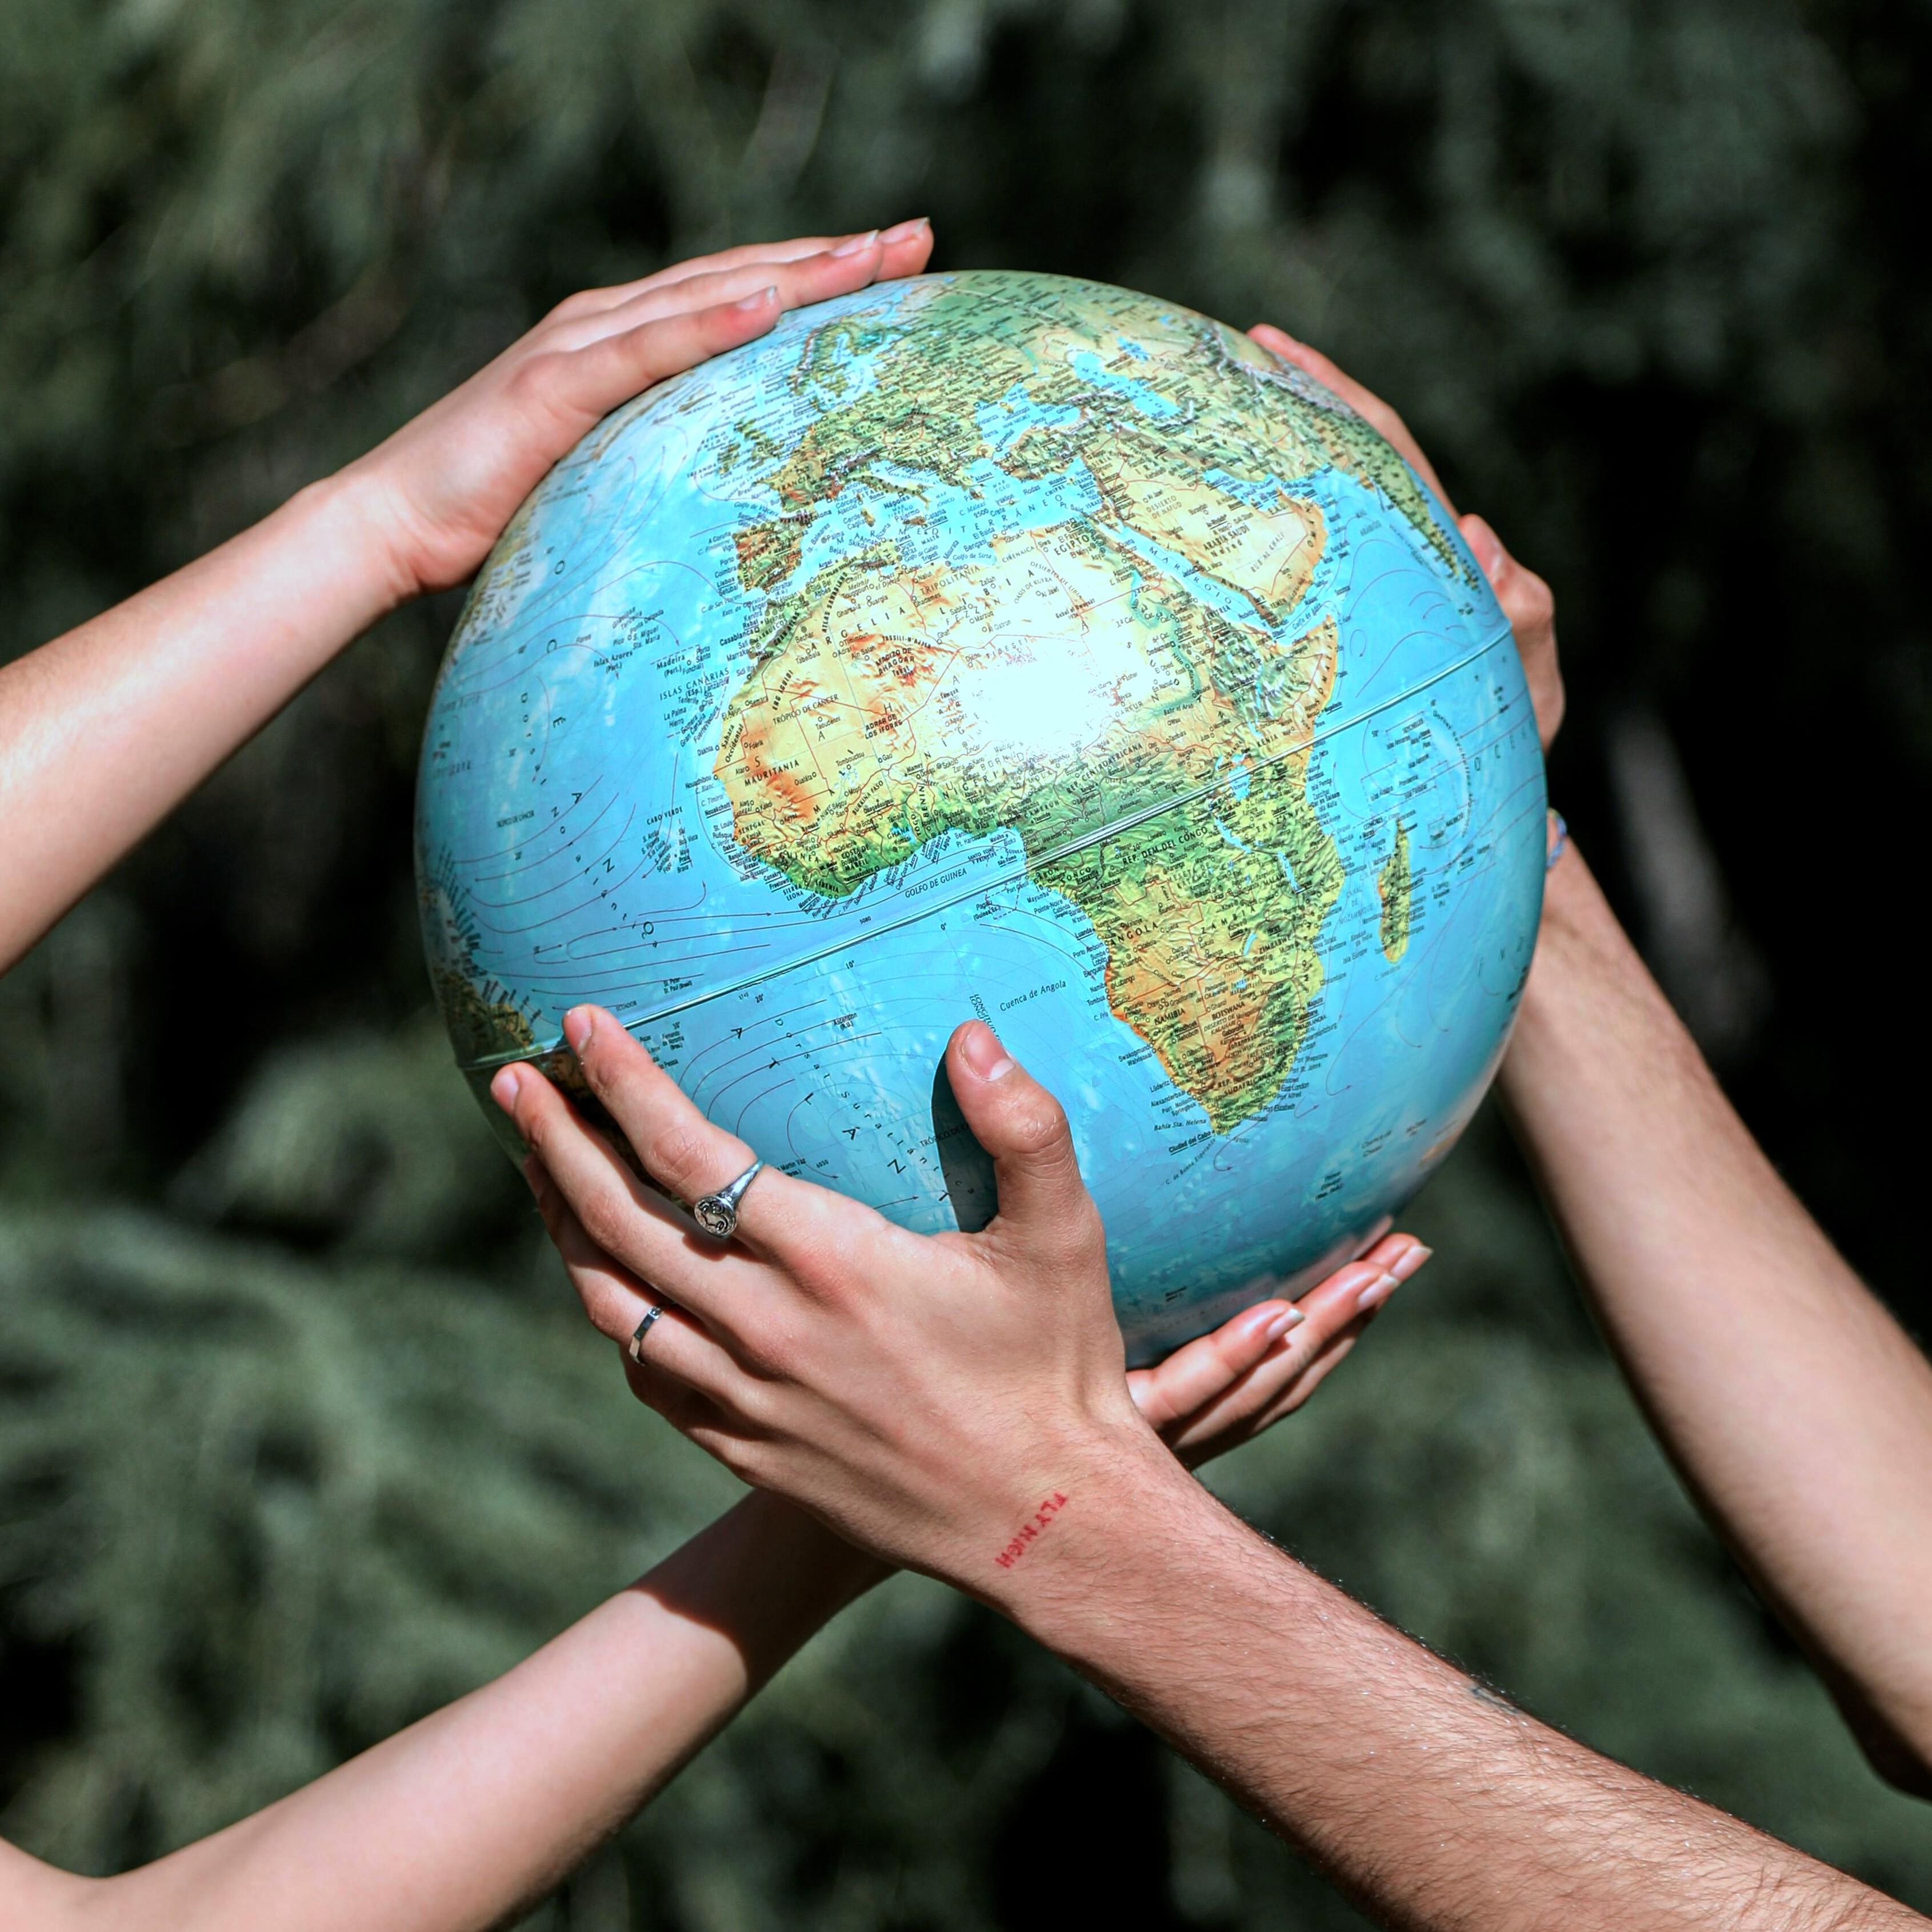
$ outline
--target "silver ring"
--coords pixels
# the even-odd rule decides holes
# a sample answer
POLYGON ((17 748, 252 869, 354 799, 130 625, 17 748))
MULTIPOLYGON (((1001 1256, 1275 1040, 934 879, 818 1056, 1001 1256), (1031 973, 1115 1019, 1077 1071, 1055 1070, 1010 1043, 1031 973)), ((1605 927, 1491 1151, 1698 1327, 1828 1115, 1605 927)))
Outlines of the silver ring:
POLYGON ((722 1189, 700 1197, 692 1206, 692 1216, 704 1232, 721 1240, 731 1237, 737 1226, 739 1204, 749 1185, 765 1164, 756 1159, 748 1168, 722 1189))
POLYGON ((662 1306, 652 1305, 647 1309, 628 1345, 628 1352, 632 1361, 641 1365, 643 1344, 650 1328, 662 1316, 664 1312, 662 1306))

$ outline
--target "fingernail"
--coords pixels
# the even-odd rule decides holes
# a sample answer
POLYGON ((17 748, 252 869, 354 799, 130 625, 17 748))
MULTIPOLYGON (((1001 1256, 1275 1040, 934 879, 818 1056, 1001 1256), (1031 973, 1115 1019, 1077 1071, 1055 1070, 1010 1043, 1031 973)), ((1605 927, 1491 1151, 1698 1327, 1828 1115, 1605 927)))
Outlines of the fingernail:
POLYGON ((1270 1345, 1305 1321, 1306 1317, 1298 1308, 1290 1306, 1276 1316, 1268 1324, 1265 1331, 1265 1340, 1270 1345))
POLYGON ((866 251, 872 248, 880 238, 878 231, 875 230, 848 238, 829 252, 835 257, 847 257, 866 251))
POLYGON ((998 1081, 1011 1070, 1014 1064, 989 1026, 976 1020, 967 1026, 961 1042, 962 1055, 971 1072, 984 1082, 998 1081))
POLYGON ((1400 1284, 1400 1277, 1394 1272, 1385 1272, 1360 1293, 1356 1303, 1357 1313, 1365 1313, 1380 1306, 1400 1284))
POLYGON ((591 1040, 595 1029, 594 1016, 590 1008, 580 1006, 572 1010, 565 1015, 563 1026, 566 1037, 573 1052, 580 1057, 591 1040))
POLYGON ((914 238, 920 232, 929 227, 928 218, 920 217, 904 220, 879 233, 876 238, 883 244, 890 245, 914 238))
POLYGON ((493 1078, 490 1085, 492 1097, 505 1112, 513 1112, 520 1086, 520 1076, 516 1066, 507 1066, 500 1070, 493 1078))
POLYGON ((761 290, 741 299, 733 305, 736 310, 748 313, 760 309, 775 300, 778 293, 776 285, 770 285, 761 290))
POLYGON ((1432 1250, 1418 1243, 1407 1250, 1390 1264, 1388 1272, 1399 1282, 1406 1281, 1414 1275, 1432 1255, 1432 1250))

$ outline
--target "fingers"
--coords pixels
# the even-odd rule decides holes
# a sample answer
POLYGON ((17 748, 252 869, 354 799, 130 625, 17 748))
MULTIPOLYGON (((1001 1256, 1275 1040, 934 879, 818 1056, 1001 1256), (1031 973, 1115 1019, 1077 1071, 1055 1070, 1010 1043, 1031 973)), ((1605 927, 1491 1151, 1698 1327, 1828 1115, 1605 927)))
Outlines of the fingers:
MULTIPOLYGON (((1252 1440, 1306 1403, 1321 1384, 1352 1351, 1374 1316, 1372 1312, 1355 1318, 1324 1344, 1321 1351, 1285 1386, 1272 1402, 1244 1427, 1239 1441, 1252 1440)), ((1235 1444, 1232 1439, 1201 1456, 1202 1461, 1235 1444)))
POLYGON ((737 301, 649 322, 628 330, 604 335, 580 347, 540 351, 524 362, 511 380, 527 408, 548 415, 578 434, 625 401, 657 382, 769 332, 784 310, 776 288, 767 287, 737 301))
POLYGON ((1471 512, 1459 519, 1459 526, 1514 628, 1520 632, 1554 634, 1554 598, 1547 582, 1514 560, 1491 526, 1480 516, 1471 512))
POLYGON ((780 311, 815 303, 864 287, 878 278, 884 252, 875 238, 862 237, 833 252, 822 253, 790 262, 754 262, 722 273, 698 274, 665 289, 647 289, 610 307, 547 329, 544 346, 577 350, 646 322, 698 312, 746 299, 769 289, 776 290, 780 311))
MULTIPOLYGON (((1516 562, 1483 518, 1469 514, 1456 521, 1510 620, 1524 664, 1542 743, 1546 751, 1562 722, 1565 700, 1556 654, 1553 596, 1544 580, 1516 562)), ((1260 346, 1300 368, 1354 409, 1398 450, 1454 518, 1454 506, 1435 471, 1399 415, 1322 353, 1271 325, 1259 323, 1248 332, 1260 346)))
POLYGON ((929 220, 921 216, 905 220, 883 231, 878 238, 884 256, 878 275, 880 280, 899 278, 920 274, 925 270, 933 249, 934 237, 929 220))
POLYGON ((512 380, 526 404, 561 421, 573 435, 644 389, 768 332, 784 312, 864 287, 886 273, 914 273, 931 251, 931 229, 922 222, 910 225, 919 232, 888 247, 876 235, 853 238, 832 250, 788 260, 753 260, 717 272, 698 272, 666 286, 648 286, 602 308, 558 312, 537 333, 512 380))
POLYGON ((1249 331, 1250 338, 1264 349, 1301 368, 1370 422, 1400 453, 1434 494, 1453 518, 1454 508, 1432 464, 1398 413, 1364 386, 1346 374, 1330 358, 1270 324, 1258 324, 1249 331))
MULTIPOLYGON (((1183 1367, 1174 1388, 1206 1391, 1204 1398, 1163 1425, 1148 1418, 1184 1462, 1191 1467, 1249 1439, 1306 1400, 1337 1361, 1369 1319, 1400 1285, 1419 1270, 1432 1252, 1409 1236, 1397 1233, 1387 1237, 1360 1258, 1336 1270, 1294 1305, 1300 1322, 1282 1328, 1249 1366, 1237 1367, 1252 1338, 1225 1337, 1261 1312, 1253 1310, 1169 1360, 1203 1352, 1183 1367), (1214 1344, 1228 1369, 1224 1382, 1216 1388, 1203 1370, 1204 1343, 1214 1344)), ((1170 1365, 1165 1364, 1142 1375, 1158 1377, 1170 1365)))
POLYGON ((610 1014, 594 1006, 579 1006, 565 1015, 564 1034, 592 1090, 618 1122, 652 1178, 686 1204, 723 1186, 750 1165, 754 1156, 746 1143, 709 1122, 645 1050, 610 1014))
POLYGON ((1554 596, 1547 582, 1516 561, 1486 520, 1472 513, 1460 518, 1459 526, 1510 621, 1528 683, 1542 743, 1546 750, 1561 724, 1565 704, 1556 632, 1554 596))
MULTIPOLYGON (((640 1183, 602 1137, 585 1124, 550 1084, 527 1065, 501 1069, 492 1082, 492 1096, 506 1109, 593 1246, 640 1283, 648 1283, 707 1322, 724 1306, 754 1321, 772 1298, 762 1265, 736 1244, 715 1243, 700 1235, 680 1210, 640 1183)), ((725 1172, 706 1184, 708 1187, 730 1177, 725 1172)), ((641 1159, 650 1159, 642 1144, 633 1139, 641 1159)), ((622 1123, 628 1135, 638 1131, 631 1123, 622 1123)))
MULTIPOLYGON (((601 1008, 584 1005, 565 1016, 565 1034, 592 1092, 616 1121, 652 1180, 686 1204, 724 1186, 750 1166, 757 1155, 742 1139, 711 1124, 621 1024, 601 1008)), ((776 1256, 808 1282, 851 1244, 886 1225, 872 1210, 770 1168, 760 1173, 739 1203, 739 1228, 730 1247, 776 1256)), ((676 1284, 655 1273, 650 1276, 677 1292, 676 1284)), ((713 1322, 715 1308, 709 1304, 698 1311, 713 1322)))
POLYGON ((1098 1214, 1082 1179, 1066 1116, 1057 1101, 1009 1055, 989 1026, 975 1020, 958 1028, 949 1043, 946 1063, 953 1092, 970 1129, 994 1160, 999 1210, 988 1232, 1022 1235, 1030 1248, 1051 1252, 1090 1238, 1098 1229, 1098 1214))
MULTIPOLYGON (((777 242, 748 244, 674 264, 645 277, 624 284, 579 291, 554 308, 547 320, 554 322, 578 319, 617 307, 647 292, 665 291, 703 278, 719 277, 737 270, 790 262, 829 252, 855 238, 844 236, 800 237, 777 242)), ((760 279, 767 283, 772 278, 767 274, 760 279)))
POLYGON ((843 236, 801 237, 776 242, 748 244, 676 264, 633 282, 578 292, 558 305, 546 320, 551 322, 578 320, 628 304, 646 295, 670 298, 666 308, 692 308, 732 298, 783 278, 767 271, 817 257, 855 254, 875 243, 880 254, 879 278, 893 278, 919 272, 929 256, 934 238, 928 219, 917 217, 887 229, 843 236), (738 285, 728 292, 724 284, 735 277, 738 285))
POLYGON ((544 1222, 592 1324, 623 1351, 633 1393, 680 1427, 729 1428, 736 1414, 733 1399, 742 1397, 749 1381, 741 1366, 700 1323, 619 1264, 593 1242, 543 1166, 532 1156, 523 1167, 544 1222), (658 1310, 632 1354, 640 1326, 652 1308, 658 1310))
POLYGON ((1222 1327, 1188 1343, 1153 1369, 1130 1372, 1130 1393, 1144 1418, 1157 1432, 1191 1418, 1223 1396, 1243 1376, 1260 1364, 1274 1342, 1306 1320, 1302 1312, 1286 1300, 1268 1300, 1242 1312, 1222 1327))

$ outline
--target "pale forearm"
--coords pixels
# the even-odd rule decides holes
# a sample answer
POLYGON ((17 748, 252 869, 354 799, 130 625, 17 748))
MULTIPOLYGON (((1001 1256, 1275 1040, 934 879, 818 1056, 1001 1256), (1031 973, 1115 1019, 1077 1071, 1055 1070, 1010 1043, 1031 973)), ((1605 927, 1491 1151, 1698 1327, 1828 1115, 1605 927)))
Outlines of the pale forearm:
POLYGON ((0 970, 20 957, 70 904, 400 595, 356 482, 335 479, 304 491, 260 524, 136 596, 0 670, 0 819, 8 828, 0 898, 0 970))
POLYGON ((1932 1390, 1927 1362, 1838 1256, 1752 1141, 1626 939, 1577 854, 1552 872, 1543 934, 1502 1080, 1505 1100, 1598 1316, 1667 1447, 1745 1563, 1807 1639, 1927 1761, 1932 1759, 1932 1390))
POLYGON ((511 1672, 260 1813, 137 1872, 71 1892, 71 1916, 47 1924, 162 1932, 465 1932, 511 1921, 659 1790, 812 1633, 884 1571, 775 1498, 754 1496, 511 1672))
POLYGON ((1916 1915, 1730 1816, 1600 1757, 1521 1713, 1264 1542, 1202 1493, 1161 1481, 1150 1468, 1143 1480, 1074 1496, 1024 1564, 1042 1559, 1031 1578, 998 1592, 1024 1626, 1155 1729, 1385 1924, 1417 1928, 1724 1928, 1729 1932, 1789 1932, 1923 1925, 1916 1915))

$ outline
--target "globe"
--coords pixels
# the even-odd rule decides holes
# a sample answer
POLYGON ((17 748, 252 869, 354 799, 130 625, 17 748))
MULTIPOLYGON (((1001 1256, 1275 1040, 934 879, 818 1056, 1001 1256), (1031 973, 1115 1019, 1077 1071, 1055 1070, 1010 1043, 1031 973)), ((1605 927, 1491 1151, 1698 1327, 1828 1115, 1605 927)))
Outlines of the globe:
POLYGON ((540 485, 506 530, 472 590, 436 684, 420 765, 416 862, 428 961, 458 1060, 483 1102, 495 1067, 526 1057, 571 1084, 561 1016, 590 1000, 616 1013, 702 1111, 776 1166, 848 1193, 912 1230, 976 1229, 997 1207, 992 1166, 964 1124, 943 1070, 948 1036, 976 1015, 1061 1100, 1106 1225, 1114 1300, 1132 1363, 1149 1363, 1264 1294, 1300 1289, 1376 1237, 1457 1139, 1498 1064, 1529 962, 1540 908, 1545 792, 1534 722, 1507 620, 1445 512, 1394 449, 1336 397, 1223 326, 1142 294, 1036 274, 976 272, 894 282, 788 315, 770 334, 651 391, 605 419, 540 485))

